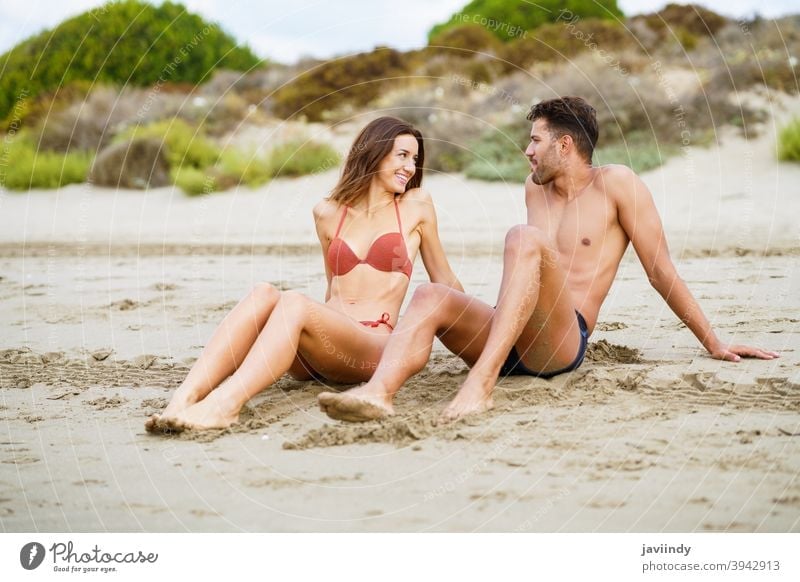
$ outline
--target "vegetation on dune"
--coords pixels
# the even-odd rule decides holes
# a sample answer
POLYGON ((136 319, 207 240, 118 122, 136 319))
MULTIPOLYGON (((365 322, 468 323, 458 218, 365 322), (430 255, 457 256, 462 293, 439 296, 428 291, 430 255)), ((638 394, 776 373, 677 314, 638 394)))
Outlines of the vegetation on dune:
MULTIPOLYGON (((342 122, 369 109, 404 118, 421 129, 426 138, 426 169, 432 172, 461 172, 472 179, 521 181, 530 173, 524 155, 529 125, 524 119, 531 103, 561 95, 580 95, 596 107, 600 134, 595 164, 622 163, 639 172, 655 168, 684 147, 708 144, 722 125, 733 125, 749 138, 766 118, 765 91, 799 92, 796 57, 800 55, 800 16, 735 22, 699 6, 670 4, 658 12, 621 20, 616 3, 581 0, 511 3, 498 0, 475 0, 431 32, 429 46, 405 53, 381 46, 370 52, 323 61, 261 67, 243 75, 259 61, 246 49, 237 49, 230 37, 170 1, 157 7, 139 0, 123 0, 95 9, 25 41, 0 58, 5 68, 0 84, 0 129, 6 129, 0 162, 0 185, 10 189, 49 188, 86 180, 110 187, 151 188, 174 184, 193 196, 240 186, 256 187, 273 179, 326 171, 341 164, 340 154, 328 144, 308 140, 303 122, 342 122), (255 126, 276 122, 275 116, 294 128, 263 152, 235 144, 252 143, 255 126)), ((800 121, 794 119, 778 136, 778 154, 785 160, 800 161, 800 121)))
POLYGON ((793 118, 791 122, 780 130, 778 138, 778 154, 780 160, 787 161, 800 162, 800 118, 793 118))
POLYGON ((163 144, 168 162, 171 168, 186 167, 191 167, 199 169, 207 167, 216 163, 220 155, 219 148, 207 139, 202 129, 192 127, 185 121, 178 119, 169 119, 142 126, 133 126, 122 132, 116 137, 116 141, 124 141, 132 139, 137 139, 151 138, 160 140, 163 144))
POLYGON ((44 92, 53 92, 66 85, 81 81, 143 86, 167 81, 175 83, 201 83, 217 68, 249 70, 261 62, 247 47, 238 47, 233 39, 218 27, 189 12, 181 4, 166 2, 157 6, 141 0, 124 0, 109 3, 64 21, 53 29, 44 31, 22 42, 0 57, 3 73, 0 77, 0 119, 6 118, 20 102, 24 104, 44 92))
POLYGON ((295 140, 276 146, 269 154, 269 166, 273 175, 277 177, 282 176, 298 176, 325 171, 337 166, 341 160, 337 151, 329 145, 312 141, 295 140))
POLYGON ((544 24, 578 18, 618 19, 624 15, 618 7, 616 0, 537 0, 537 2, 509 2, 505 0, 473 0, 462 9, 456 13, 446 22, 434 26, 429 33, 429 40, 432 44, 435 39, 447 30, 465 24, 477 24, 492 32, 499 40, 508 41, 520 37, 544 24))
POLYGON ((12 190, 25 190, 37 188, 58 188, 69 184, 85 182, 93 159, 92 154, 87 152, 72 152, 65 154, 38 150, 37 145, 30 135, 20 133, 12 141, 3 143, 3 163, 0 167, 0 186, 12 190))
POLYGON ((398 77, 403 78, 408 74, 408 62, 399 51, 388 48, 378 48, 371 52, 339 58, 320 63, 301 73, 276 91, 272 96, 271 103, 274 113, 283 118, 291 118, 303 116, 310 121, 320 121, 326 112, 347 105, 354 107, 364 107, 382 93, 398 85, 398 77))

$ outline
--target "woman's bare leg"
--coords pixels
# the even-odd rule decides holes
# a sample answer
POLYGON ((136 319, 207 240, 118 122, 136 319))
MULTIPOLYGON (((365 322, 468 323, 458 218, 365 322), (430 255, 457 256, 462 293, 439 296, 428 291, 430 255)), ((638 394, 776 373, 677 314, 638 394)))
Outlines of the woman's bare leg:
POLYGON ((146 424, 148 430, 152 429, 159 416, 170 417, 187 408, 202 399, 228 377, 241 365, 270 316, 280 297, 280 291, 269 283, 260 283, 232 309, 219 325, 182 383, 176 390, 162 415, 155 415, 146 424))
POLYGON ((471 365, 479 358, 489 333, 494 311, 492 307, 472 297, 441 284, 424 284, 417 289, 400 323, 391 335, 374 375, 365 385, 340 393, 323 392, 319 397, 321 409, 332 418, 354 422, 371 420, 394 414, 392 403, 396 393, 409 378, 424 368, 431 354, 434 336, 438 336, 447 348, 471 365))
POLYGON ((221 386, 190 407, 168 418, 164 416, 159 422, 162 428, 177 430, 188 428, 224 428, 236 422, 242 406, 254 396, 272 384, 288 371, 300 352, 313 368, 328 378, 344 381, 364 381, 372 375, 389 335, 388 330, 366 328, 345 315, 327 306, 315 302, 296 292, 283 292, 268 321, 240 366, 221 386))

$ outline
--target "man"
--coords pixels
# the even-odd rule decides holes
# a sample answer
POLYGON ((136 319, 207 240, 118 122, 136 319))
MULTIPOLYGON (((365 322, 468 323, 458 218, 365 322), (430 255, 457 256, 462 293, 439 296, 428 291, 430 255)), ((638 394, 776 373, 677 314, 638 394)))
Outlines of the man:
POLYGON ((387 345, 373 378, 365 385, 340 394, 324 392, 318 397, 322 409, 332 418, 350 421, 364 421, 392 415, 392 398, 407 379, 425 366, 431 352, 434 335, 472 367, 462 387, 442 415, 448 421, 492 408, 492 393, 499 374, 526 375, 548 378, 577 368, 583 360, 588 340, 628 244, 632 243, 651 284, 715 359, 739 361, 741 356, 771 359, 779 354, 746 346, 722 344, 671 261, 660 219, 650 191, 632 169, 619 165, 593 167, 591 161, 598 134, 595 110, 580 97, 565 97, 538 103, 527 115, 533 126, 526 153, 532 170, 525 184, 527 224, 513 227, 505 238, 503 278, 495 308, 445 285, 427 284, 419 288, 387 345))

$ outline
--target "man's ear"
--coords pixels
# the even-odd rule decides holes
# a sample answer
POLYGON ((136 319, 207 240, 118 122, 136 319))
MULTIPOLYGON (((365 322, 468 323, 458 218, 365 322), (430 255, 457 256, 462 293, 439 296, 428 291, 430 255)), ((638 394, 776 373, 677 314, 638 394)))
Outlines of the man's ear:
POLYGON ((559 150, 562 155, 567 155, 574 145, 574 141, 571 135, 567 134, 563 134, 559 139, 559 150))

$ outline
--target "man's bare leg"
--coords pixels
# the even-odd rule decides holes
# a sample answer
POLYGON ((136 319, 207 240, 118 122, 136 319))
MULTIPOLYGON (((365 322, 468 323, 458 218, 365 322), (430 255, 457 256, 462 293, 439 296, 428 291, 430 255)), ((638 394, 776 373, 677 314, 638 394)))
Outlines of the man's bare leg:
POLYGON ((332 418, 354 422, 378 419, 394 413, 392 402, 396 393, 409 378, 424 368, 430 356, 434 337, 438 334, 445 346, 471 364, 478 359, 489 332, 493 310, 490 306, 474 298, 440 284, 424 284, 417 289, 400 323, 390 337, 374 375, 365 385, 340 393, 323 392, 319 396, 320 408, 332 418))
POLYGON ((492 395, 500 370, 515 343, 526 364, 530 364, 540 371, 562 367, 570 363, 579 349, 580 336, 565 273, 558 264, 558 253, 551 248, 542 232, 531 226, 521 225, 511 229, 506 238, 503 276, 498 301, 484 349, 455 398, 442 414, 445 419, 451 420, 490 409, 493 405, 492 395))
POLYGON ((280 291, 269 283, 256 284, 251 292, 230 311, 216 329, 200 356, 173 395, 168 405, 160 415, 153 415, 145 424, 147 430, 153 430, 160 417, 172 416, 201 400, 236 370, 244 360, 280 298, 280 291))

